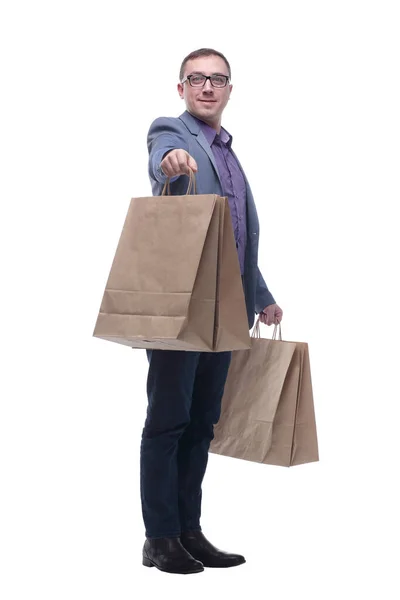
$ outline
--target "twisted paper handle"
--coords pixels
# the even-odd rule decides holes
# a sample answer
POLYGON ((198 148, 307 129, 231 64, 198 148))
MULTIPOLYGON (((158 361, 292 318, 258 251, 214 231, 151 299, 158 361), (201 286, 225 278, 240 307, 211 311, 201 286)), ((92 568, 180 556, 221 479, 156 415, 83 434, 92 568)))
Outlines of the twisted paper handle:
MULTIPOLYGON (((260 317, 258 317, 252 331, 251 338, 257 339, 261 339, 260 324, 260 317)), ((279 334, 278 341, 282 341, 281 325, 279 322, 278 324, 274 324, 274 328, 272 336, 272 340, 276 340, 277 338, 277 332, 279 332, 279 334)))
MULTIPOLYGON (((187 187, 186 195, 193 193, 195 196, 196 192, 196 180, 194 172, 190 169, 189 177, 189 181, 188 188, 187 187)), ((171 195, 170 184, 170 177, 168 177, 164 185, 161 195, 171 195)))

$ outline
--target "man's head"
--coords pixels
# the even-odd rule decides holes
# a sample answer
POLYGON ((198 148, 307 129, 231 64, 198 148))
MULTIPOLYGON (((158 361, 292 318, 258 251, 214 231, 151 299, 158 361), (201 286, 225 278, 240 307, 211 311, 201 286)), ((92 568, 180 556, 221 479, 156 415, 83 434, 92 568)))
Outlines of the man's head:
POLYGON ((212 49, 201 49, 191 53, 183 60, 180 71, 178 90, 180 97, 185 100, 187 110, 192 114, 207 123, 219 132, 222 113, 229 99, 233 86, 229 83, 231 75, 230 65, 224 55, 212 49), (212 80, 208 79, 204 80, 204 76, 212 77, 212 80))

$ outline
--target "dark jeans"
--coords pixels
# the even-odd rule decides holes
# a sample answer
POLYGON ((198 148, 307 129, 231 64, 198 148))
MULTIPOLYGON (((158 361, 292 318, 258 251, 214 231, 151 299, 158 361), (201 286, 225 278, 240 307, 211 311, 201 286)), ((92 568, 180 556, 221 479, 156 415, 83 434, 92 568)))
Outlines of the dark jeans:
POLYGON ((202 491, 201 486, 206 469, 210 443, 214 436, 213 427, 219 420, 223 393, 231 358, 231 352, 208 353, 162 350, 147 350, 149 369, 147 384, 148 401, 147 416, 142 436, 140 458, 140 479, 142 510, 147 538, 179 536, 182 531, 201 530, 200 524, 202 491))

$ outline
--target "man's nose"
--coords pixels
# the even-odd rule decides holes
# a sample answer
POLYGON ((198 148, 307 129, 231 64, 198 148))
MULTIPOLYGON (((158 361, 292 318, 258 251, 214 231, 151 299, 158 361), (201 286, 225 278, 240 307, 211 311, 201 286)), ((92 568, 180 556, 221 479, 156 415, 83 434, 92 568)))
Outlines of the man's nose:
POLYGON ((209 79, 207 79, 203 87, 203 92, 213 92, 213 88, 209 79))

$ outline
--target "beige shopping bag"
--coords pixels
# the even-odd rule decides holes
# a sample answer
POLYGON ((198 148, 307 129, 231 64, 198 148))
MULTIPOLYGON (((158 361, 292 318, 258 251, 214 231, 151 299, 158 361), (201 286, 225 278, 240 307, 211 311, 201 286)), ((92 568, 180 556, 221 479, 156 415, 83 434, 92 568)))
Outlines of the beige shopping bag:
POLYGON ((99 338, 137 348, 151 348, 196 351, 223 351, 250 348, 250 340, 245 302, 240 270, 227 198, 216 195, 190 195, 192 184, 195 192, 195 179, 191 175, 187 196, 168 196, 169 180, 165 185, 161 196, 137 198, 132 199, 109 275, 93 335, 99 338))
POLYGON ((234 352, 225 387, 220 418, 214 429, 214 436, 209 452, 271 465, 292 466, 319 460, 317 435, 308 347, 306 343, 282 341, 279 327, 279 339, 276 339, 277 326, 272 340, 260 338, 259 321, 258 319, 252 334, 250 350, 234 352))

